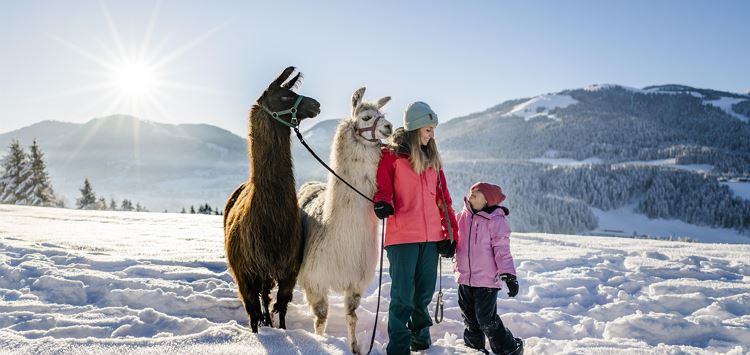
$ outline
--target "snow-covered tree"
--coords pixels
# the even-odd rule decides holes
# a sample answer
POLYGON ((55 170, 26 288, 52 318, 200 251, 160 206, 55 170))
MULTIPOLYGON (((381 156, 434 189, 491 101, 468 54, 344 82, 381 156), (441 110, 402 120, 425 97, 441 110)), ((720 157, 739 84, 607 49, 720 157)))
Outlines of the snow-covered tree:
POLYGON ((97 209, 97 200, 96 195, 90 183, 88 178, 85 178, 84 185, 80 190, 81 192, 81 197, 76 200, 76 205, 78 209, 97 209))
POLYGON ((103 197, 99 197, 96 204, 96 209, 101 210, 106 210, 107 208, 107 202, 105 198, 103 197))
POLYGON ((123 199, 122 203, 121 204, 121 210, 126 211, 133 211, 134 208, 133 205, 131 201, 127 199, 123 199))
POLYGON ((198 211, 199 214, 213 214, 213 208, 207 203, 203 204, 205 205, 200 205, 198 211))
POLYGON ((111 197, 109 206, 109 210, 115 211, 116 209, 117 211, 117 205, 115 199, 111 197))
POLYGON ((29 185, 30 166, 27 155, 17 140, 13 140, 10 144, 8 154, 2 159, 3 174, 0 178, 0 203, 19 204, 23 204, 28 195, 29 185))
POLYGON ((30 173, 28 177, 28 187, 26 199, 24 201, 25 204, 37 206, 52 206, 56 204, 53 188, 46 169, 46 164, 43 153, 39 147, 35 138, 30 148, 29 161, 30 167, 30 173))

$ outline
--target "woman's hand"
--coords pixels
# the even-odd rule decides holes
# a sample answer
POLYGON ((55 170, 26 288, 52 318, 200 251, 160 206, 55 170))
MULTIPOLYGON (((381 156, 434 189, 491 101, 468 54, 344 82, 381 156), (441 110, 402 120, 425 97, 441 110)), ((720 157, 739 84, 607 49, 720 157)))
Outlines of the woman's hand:
POLYGON ((383 219, 394 214, 394 210, 392 206, 388 203, 384 201, 379 201, 374 204, 374 211, 376 215, 379 219, 383 219))
POLYGON ((445 258, 450 258, 454 257, 455 253, 456 247, 455 241, 451 241, 448 239, 438 241, 436 246, 438 251, 439 255, 445 258))

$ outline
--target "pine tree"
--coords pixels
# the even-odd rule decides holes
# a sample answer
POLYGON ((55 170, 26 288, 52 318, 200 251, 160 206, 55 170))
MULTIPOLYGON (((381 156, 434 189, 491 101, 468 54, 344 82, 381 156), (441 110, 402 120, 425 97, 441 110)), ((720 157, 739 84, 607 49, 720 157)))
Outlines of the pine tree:
POLYGON ((194 208, 195 207, 191 205, 190 208, 190 212, 191 214, 195 214, 196 212, 194 208))
POLYGON ((185 214, 186 212, 185 208, 183 207, 180 213, 185 214))
POLYGON ((24 202, 27 198, 28 184, 27 180, 30 173, 30 168, 27 156, 20 144, 17 140, 13 140, 10 145, 8 154, 3 158, 2 163, 4 172, 0 180, 0 203, 19 204, 24 202))
POLYGON ((107 203, 105 198, 104 197, 100 197, 97 202, 96 205, 96 209, 101 210, 106 210, 107 208, 107 203))
POLYGON ((122 203, 121 204, 121 210, 126 211, 131 211, 133 210, 133 206, 131 201, 127 199, 123 199, 122 203))
POLYGON ((84 186, 80 189, 81 193, 81 197, 76 200, 76 206, 80 209, 96 209, 97 199, 95 193, 87 177, 86 179, 85 177, 84 186))
POLYGON ((54 194, 48 174, 46 170, 46 164, 44 160, 44 156, 35 139, 30 148, 30 173, 28 178, 29 184, 28 194, 24 202, 29 205, 40 206, 52 206, 56 203, 54 194))
POLYGON ((109 206, 109 209, 114 211, 117 210, 117 205, 115 200, 113 199, 115 198, 111 198, 109 206))

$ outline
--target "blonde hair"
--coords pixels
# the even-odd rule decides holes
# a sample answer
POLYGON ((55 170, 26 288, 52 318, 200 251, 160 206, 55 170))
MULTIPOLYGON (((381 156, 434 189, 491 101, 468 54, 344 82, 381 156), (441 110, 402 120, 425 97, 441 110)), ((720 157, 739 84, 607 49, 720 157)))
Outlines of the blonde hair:
POLYGON ((442 163, 435 139, 431 139, 426 146, 422 146, 419 137, 419 130, 407 131, 402 127, 397 129, 390 137, 388 145, 389 149, 395 152, 408 152, 411 165, 414 171, 419 174, 433 167, 437 172, 441 167, 442 163))

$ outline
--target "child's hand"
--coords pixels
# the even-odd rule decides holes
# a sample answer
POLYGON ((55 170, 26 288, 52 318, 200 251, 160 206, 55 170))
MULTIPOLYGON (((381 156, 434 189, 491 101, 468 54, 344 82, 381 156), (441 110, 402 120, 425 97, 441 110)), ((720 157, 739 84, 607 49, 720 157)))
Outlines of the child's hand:
POLYGON ((508 296, 511 297, 515 297, 518 293, 519 289, 519 285, 516 276, 508 273, 504 273, 499 275, 501 280, 505 282, 508 288, 508 296))

